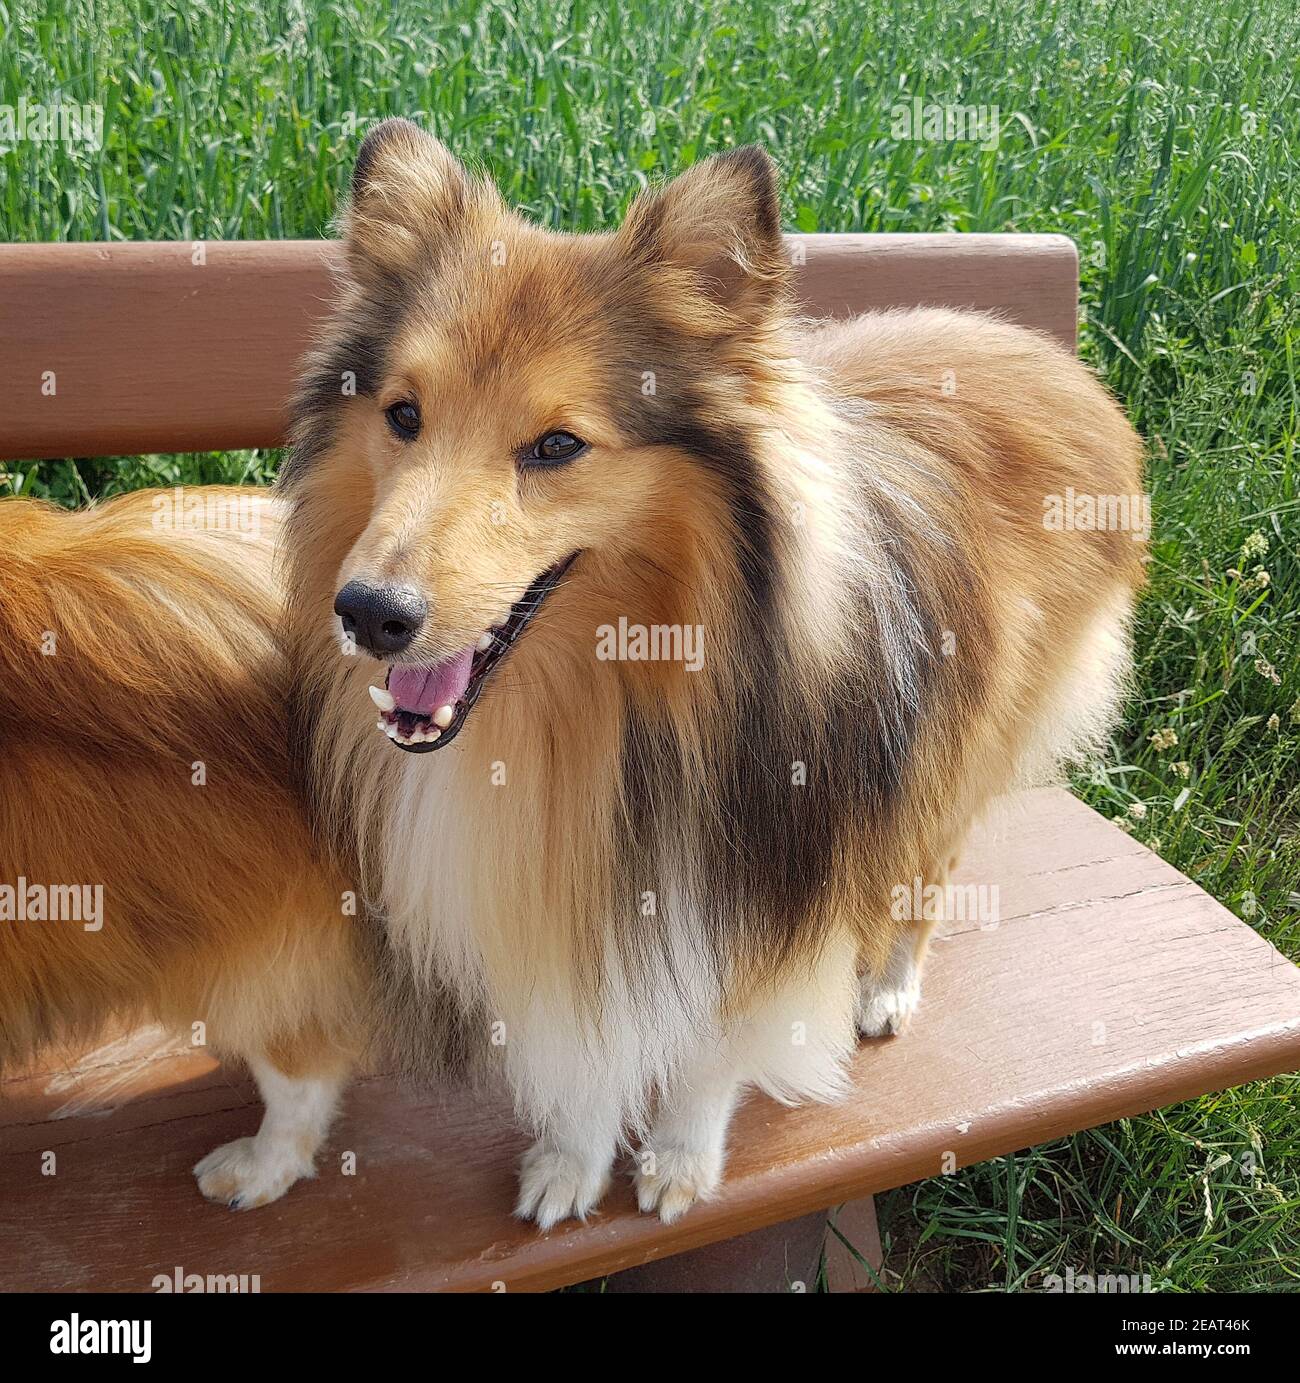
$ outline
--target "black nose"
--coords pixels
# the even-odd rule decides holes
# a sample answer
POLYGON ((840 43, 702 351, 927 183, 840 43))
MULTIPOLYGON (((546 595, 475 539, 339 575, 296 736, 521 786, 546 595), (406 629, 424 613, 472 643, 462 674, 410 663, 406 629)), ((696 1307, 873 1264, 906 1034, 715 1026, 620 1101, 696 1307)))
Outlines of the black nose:
POLYGON ((353 637, 358 645, 377 655, 396 653, 405 649, 418 634, 427 616, 427 605, 423 597, 409 587, 373 586, 358 580, 351 580, 335 596, 334 611, 341 619, 345 632, 353 637))

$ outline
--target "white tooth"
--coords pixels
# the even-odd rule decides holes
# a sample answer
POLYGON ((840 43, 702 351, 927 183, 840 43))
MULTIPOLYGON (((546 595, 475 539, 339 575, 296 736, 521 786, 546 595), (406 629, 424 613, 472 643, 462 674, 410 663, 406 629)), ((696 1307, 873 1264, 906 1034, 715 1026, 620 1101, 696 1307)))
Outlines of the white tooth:
POLYGON ((481 652, 487 651, 491 646, 493 642, 493 635, 489 632, 485 632, 479 638, 476 644, 476 651, 481 652))
POLYGON ((442 729, 448 727, 453 719, 455 714, 454 707, 450 705, 444 705, 436 711, 432 718, 433 724, 442 729))
POLYGON ((440 730, 435 728, 430 731, 427 737, 430 743, 440 738, 441 732, 440 730))
POLYGON ((394 723, 388 723, 384 725, 385 732, 390 739, 396 741, 398 734, 398 726, 394 723))
POLYGON ((387 723, 383 718, 379 718, 376 723, 378 728, 382 731, 385 731, 387 727, 387 723))
POLYGON ((396 706, 395 699, 387 689, 371 685, 368 689, 371 699, 379 710, 386 713, 394 710, 396 706))

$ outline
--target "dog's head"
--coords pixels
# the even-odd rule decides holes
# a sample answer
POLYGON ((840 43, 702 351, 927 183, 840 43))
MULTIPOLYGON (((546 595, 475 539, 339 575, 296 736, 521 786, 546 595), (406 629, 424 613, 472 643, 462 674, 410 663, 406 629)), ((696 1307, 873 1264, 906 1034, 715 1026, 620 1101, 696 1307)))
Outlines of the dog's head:
POLYGON ((737 581, 753 590, 762 586, 770 503, 749 442, 754 418, 779 371, 789 268, 781 235, 775 169, 766 154, 751 147, 716 156, 633 202, 621 230, 608 235, 566 235, 542 230, 506 208, 493 186, 471 174, 436 140, 407 121, 390 119, 365 138, 356 164, 346 225, 346 281, 331 340, 315 357, 300 395, 296 447, 284 483, 316 491, 313 541, 326 547, 336 615, 361 652, 387 665, 386 684, 373 690, 382 727, 403 748, 427 751, 456 736, 495 669, 528 629, 527 644, 565 627, 558 610, 569 604, 568 631, 594 657, 594 621, 636 598, 638 582, 669 592, 725 549, 737 581))

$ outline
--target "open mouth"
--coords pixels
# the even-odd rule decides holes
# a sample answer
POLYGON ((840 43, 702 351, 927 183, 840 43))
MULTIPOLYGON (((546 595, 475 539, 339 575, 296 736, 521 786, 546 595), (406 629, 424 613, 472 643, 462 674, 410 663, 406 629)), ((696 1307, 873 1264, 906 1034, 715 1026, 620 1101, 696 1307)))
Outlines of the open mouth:
POLYGON ((446 746, 458 735, 490 676, 558 585, 578 554, 574 553, 538 576, 512 608, 504 623, 483 632, 476 644, 432 666, 391 664, 384 688, 370 687, 370 694, 380 712, 377 725, 398 747, 413 752, 425 752, 446 746))

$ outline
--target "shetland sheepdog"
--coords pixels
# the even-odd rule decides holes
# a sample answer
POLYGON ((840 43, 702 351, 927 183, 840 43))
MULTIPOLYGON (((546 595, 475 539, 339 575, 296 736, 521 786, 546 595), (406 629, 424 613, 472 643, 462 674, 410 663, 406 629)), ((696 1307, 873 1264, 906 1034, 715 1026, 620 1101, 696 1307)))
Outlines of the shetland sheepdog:
POLYGON ((275 1199, 311 1168, 341 1087, 359 1049, 361 967, 345 886, 320 857, 291 785, 286 728, 286 661, 278 640, 282 603, 273 558, 277 514, 265 491, 187 490, 178 514, 173 492, 139 492, 74 515, 25 499, 0 502, 0 1073, 52 1045, 86 1044, 108 1026, 154 1022, 249 1062, 267 1107, 259 1133, 215 1149, 194 1169, 203 1194, 244 1209, 275 1199), (259 522, 194 522, 199 508, 218 517, 236 503, 259 522))
POLYGON ((536 1141, 523 1159, 517 1212, 544 1227, 597 1206, 620 1148, 639 1147, 634 1177, 640 1207, 670 1220, 720 1186, 729 1116, 748 1088, 788 1101, 834 1099, 857 1035, 898 1032, 916 1006, 928 922, 891 915, 898 885, 943 883, 972 822, 996 795, 1094 747, 1111 725, 1125 680, 1131 608, 1143 574, 1141 534, 1044 523, 1046 497, 1138 493, 1141 445, 1116 405, 1085 367, 1042 336, 981 315, 923 309, 818 325, 796 317, 773 163, 753 147, 716 156, 636 199, 617 233, 564 235, 532 225, 418 127, 398 119, 375 127, 360 149, 344 219, 345 252, 336 306, 303 372, 283 489, 294 753, 320 829, 361 881, 388 940, 390 1026, 436 1070, 449 1038, 423 991, 444 986, 460 1012, 455 1056, 496 1060, 536 1141))

